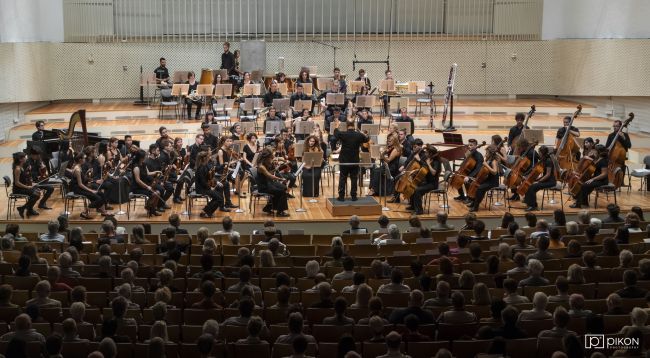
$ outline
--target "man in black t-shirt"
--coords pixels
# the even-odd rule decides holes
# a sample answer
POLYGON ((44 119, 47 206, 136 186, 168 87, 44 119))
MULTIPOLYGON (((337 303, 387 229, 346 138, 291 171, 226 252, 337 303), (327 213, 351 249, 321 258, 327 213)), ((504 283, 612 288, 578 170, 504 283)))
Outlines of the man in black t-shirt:
MULTIPOLYGON (((339 131, 340 120, 334 121, 334 137, 341 142, 341 149, 339 157, 339 163, 359 163, 359 152, 362 144, 368 142, 369 138, 365 135, 355 130, 355 126, 354 122, 346 122, 347 131, 339 131)), ((359 168, 358 165, 344 165, 340 166, 340 174, 337 201, 345 201, 345 191, 348 175, 351 180, 351 188, 350 193, 352 202, 357 200, 357 192, 359 168)))
POLYGON ((560 141, 563 137, 568 127, 569 128, 571 134, 572 134, 576 137, 580 137, 580 133, 579 129, 574 126, 568 126, 571 122, 572 117, 568 116, 567 116, 563 118, 563 127, 559 128, 556 135, 556 139, 560 139, 560 141))
POLYGON ((513 150, 513 144, 516 139, 520 137, 524 129, 529 129, 529 127, 524 125, 525 116, 524 113, 517 113, 515 117, 516 125, 510 128, 507 140, 507 142, 509 149, 509 154, 514 155, 513 150))
POLYGON ((160 59, 160 66, 154 70, 154 71, 156 78, 156 83, 160 85, 161 88, 166 88, 170 86, 171 84, 169 73, 169 72, 166 66, 166 60, 163 56, 160 59))
MULTIPOLYGON (((615 120, 613 124, 613 130, 608 136, 605 146, 609 148, 613 141, 616 134, 620 129, 623 123, 619 120, 615 120)), ((621 130, 620 136, 619 134, 618 140, 623 146, 627 152, 631 147, 631 141, 629 135, 621 130)))

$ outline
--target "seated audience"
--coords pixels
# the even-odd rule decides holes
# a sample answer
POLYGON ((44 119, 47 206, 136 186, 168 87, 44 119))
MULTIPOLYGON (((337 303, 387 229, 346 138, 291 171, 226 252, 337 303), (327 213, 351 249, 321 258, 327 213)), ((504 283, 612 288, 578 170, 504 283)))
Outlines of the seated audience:
POLYGON ((416 315, 419 319, 421 324, 430 324, 434 322, 434 318, 431 312, 422 309, 424 296, 420 290, 412 290, 409 295, 408 307, 404 308, 396 309, 392 312, 389 319, 390 323, 395 324, 402 324, 404 321, 404 319, 407 315, 412 314, 416 315))
POLYGON ((452 293, 451 298, 453 308, 452 310, 443 312, 438 318, 438 323, 457 324, 461 324, 470 323, 478 321, 476 315, 472 312, 467 311, 465 308, 465 298, 463 294, 457 291, 452 293))
POLYGON ((411 291, 408 285, 403 284, 403 274, 401 270, 397 268, 394 268, 391 273, 391 282, 380 286, 377 292, 379 294, 386 293, 384 294, 403 293, 407 293, 411 291))
POLYGON ((14 330, 10 332, 4 334, 0 337, 0 341, 8 342, 14 339, 20 339, 26 342, 38 342, 45 343, 45 337, 34 329, 32 327, 32 322, 30 318, 27 314, 21 314, 15 317, 13 322, 14 330))
POLYGON ((334 307, 335 315, 330 317, 323 318, 323 324, 330 325, 354 325, 354 319, 349 317, 345 316, 346 309, 348 304, 346 299, 343 297, 337 297, 334 303, 334 307))
POLYGON ((630 312, 631 325, 622 327, 619 334, 626 335, 632 330, 636 329, 640 331, 645 335, 650 333, 650 326, 647 326, 646 324, 648 317, 647 311, 639 307, 634 307, 631 313, 630 312))
POLYGON ((537 338, 562 338, 567 335, 576 333, 567 329, 567 326, 570 320, 570 316, 564 307, 558 306, 555 310, 553 314, 553 319, 554 327, 549 330, 544 330, 539 333, 537 338))
POLYGON ((436 288, 436 296, 432 298, 428 299, 424 302, 424 307, 448 307, 452 305, 450 297, 451 293, 451 288, 448 282, 444 281, 438 281, 436 288))
POLYGON ((509 278, 504 280, 503 287, 505 292, 503 300, 507 304, 511 304, 526 303, 530 302, 528 298, 524 296, 518 294, 519 290, 517 283, 514 279, 509 278))
POLYGON ((302 314, 299 312, 293 312, 289 314, 287 323, 288 325, 289 333, 285 335, 281 335, 276 339, 275 343, 287 344, 291 344, 296 338, 301 337, 305 338, 308 343, 316 343, 315 339, 312 335, 304 334, 303 329, 304 322, 302 314))
MULTIPOLYGON (((529 277, 520 281, 518 286, 544 286, 549 284, 549 280, 543 277, 542 278, 542 274, 544 269, 542 262, 536 259, 529 259, 528 264, 529 277)), ((542 238, 539 239, 542 240, 542 238)))
POLYGON ((406 330, 401 337, 403 342, 416 342, 431 341, 430 337, 427 336, 419 332, 419 318, 415 315, 411 314, 406 316, 404 320, 406 330))
POLYGON ((644 298, 648 292, 646 289, 637 286, 637 275, 636 271, 632 270, 626 270, 623 275, 623 280, 625 287, 621 289, 616 292, 621 298, 644 298))
POLYGON ((546 294, 542 292, 535 292, 532 302, 533 304, 533 310, 525 310, 520 313, 519 318, 520 321, 527 320, 537 320, 548 319, 552 317, 552 314, 545 310, 548 302, 548 298, 546 294))

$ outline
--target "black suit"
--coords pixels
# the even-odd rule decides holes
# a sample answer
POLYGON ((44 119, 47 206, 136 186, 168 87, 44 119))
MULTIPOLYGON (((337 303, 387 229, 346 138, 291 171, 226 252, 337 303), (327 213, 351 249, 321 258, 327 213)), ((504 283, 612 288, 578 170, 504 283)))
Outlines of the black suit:
MULTIPOLYGON (((341 142, 341 149, 339 159, 339 163, 359 163, 359 151, 362 144, 368 142, 369 138, 363 134, 350 128, 343 132, 336 128, 334 131, 334 137, 341 142)), ((350 194, 353 198, 357 198, 357 191, 359 167, 354 165, 345 165, 340 167, 340 173, 338 194, 341 199, 345 196, 345 188, 348 176, 351 178, 351 189, 350 194)))

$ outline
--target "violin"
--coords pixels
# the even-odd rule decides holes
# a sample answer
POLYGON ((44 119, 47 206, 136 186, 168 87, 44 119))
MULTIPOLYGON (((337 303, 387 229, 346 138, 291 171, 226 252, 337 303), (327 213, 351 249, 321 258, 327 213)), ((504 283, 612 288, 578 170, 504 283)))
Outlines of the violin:
MULTIPOLYGON (((470 172, 474 169, 477 163, 473 156, 467 155, 461 164, 458 170, 452 176, 448 185, 458 190, 461 188, 464 183, 464 178, 468 176, 470 172)), ((480 145, 478 145, 476 149, 478 149, 486 145, 486 143, 484 140, 480 145)))
POLYGON ((39 169, 39 175, 38 180, 40 181, 44 180, 48 178, 47 169, 48 168, 44 165, 42 165, 39 169))

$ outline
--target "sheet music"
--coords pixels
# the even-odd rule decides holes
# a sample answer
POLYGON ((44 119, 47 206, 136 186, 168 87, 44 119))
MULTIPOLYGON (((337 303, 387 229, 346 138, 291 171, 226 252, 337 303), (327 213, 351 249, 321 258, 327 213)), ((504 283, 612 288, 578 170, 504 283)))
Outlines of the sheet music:
POLYGON ((236 166, 232 174, 231 173, 231 178, 234 180, 238 174, 240 170, 241 166, 241 161, 238 161, 236 166))

